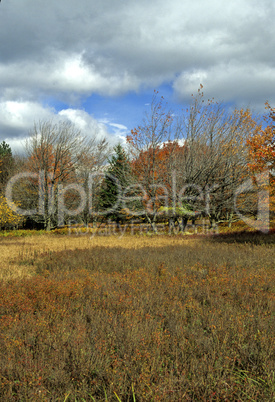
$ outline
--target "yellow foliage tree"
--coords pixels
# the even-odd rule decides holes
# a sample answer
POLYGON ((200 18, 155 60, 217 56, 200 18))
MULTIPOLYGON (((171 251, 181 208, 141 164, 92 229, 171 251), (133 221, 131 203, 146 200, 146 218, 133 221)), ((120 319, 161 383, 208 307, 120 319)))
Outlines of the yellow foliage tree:
POLYGON ((14 228, 23 223, 24 217, 21 215, 15 213, 8 205, 6 199, 3 195, 0 195, 0 227, 1 229, 5 229, 14 228))

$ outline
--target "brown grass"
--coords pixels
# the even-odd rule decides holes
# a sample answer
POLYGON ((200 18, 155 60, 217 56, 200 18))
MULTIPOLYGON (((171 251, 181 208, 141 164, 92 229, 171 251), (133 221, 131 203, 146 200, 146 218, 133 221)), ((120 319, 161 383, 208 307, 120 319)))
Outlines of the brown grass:
POLYGON ((120 237, 43 236, 20 239, 5 239, 0 241, 1 259, 6 258, 0 286, 0 314, 1 326, 0 349, 0 401, 116 401, 211 401, 272 401, 275 395, 274 382, 275 355, 274 350, 274 306, 275 260, 274 235, 244 234, 236 236, 229 235, 222 237, 130 236, 120 237))
POLYGON ((135 249, 148 246, 159 247, 169 244, 190 244, 194 243, 194 239, 172 236, 173 237, 161 236, 157 237, 149 236, 95 236, 93 237, 89 236, 83 235, 73 236, 67 235, 63 236, 46 234, 39 236, 34 236, 19 238, 14 237, 6 238, 0 238, 0 279, 12 279, 32 276, 35 272, 34 267, 34 263, 40 255, 46 252, 53 253, 57 251, 61 251, 81 249, 92 249, 95 247, 100 246, 108 248, 113 247, 119 247, 129 249, 135 249))

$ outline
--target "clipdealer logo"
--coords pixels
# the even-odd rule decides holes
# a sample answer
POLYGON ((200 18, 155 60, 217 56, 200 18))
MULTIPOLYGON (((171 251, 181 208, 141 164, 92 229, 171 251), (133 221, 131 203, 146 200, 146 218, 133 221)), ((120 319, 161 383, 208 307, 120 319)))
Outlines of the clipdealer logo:
MULTIPOLYGON (((55 193, 53 185, 47 187, 47 197, 46 197, 45 174, 43 170, 38 173, 26 172, 22 172, 12 177, 9 181, 6 187, 6 199, 9 206, 13 211, 20 215, 29 216, 37 214, 44 215, 47 208, 47 213, 53 213, 57 209, 58 225, 64 225, 65 215, 74 217, 82 213, 85 207, 88 206, 90 212, 98 216, 107 215, 111 212, 116 211, 117 206, 121 203, 126 209, 126 203, 138 199, 142 200, 146 191, 142 189, 138 183, 137 187, 143 193, 143 196, 126 196, 127 192, 132 186, 123 191, 118 179, 109 175, 116 183, 118 191, 118 196, 115 205, 106 211, 99 212, 93 211, 93 183, 94 179, 105 176, 101 173, 97 173, 89 175, 88 195, 80 184, 76 183, 71 183, 65 186, 61 184, 57 184, 57 193, 55 193), (22 179, 30 179, 37 180, 38 192, 38 203, 37 208, 27 210, 19 207, 13 201, 13 186, 22 179), (80 202, 77 208, 73 209, 66 208, 65 193, 73 189, 80 196, 80 202), (44 202, 46 198, 48 203, 44 202)), ((269 219, 270 211, 269 192, 268 188, 269 184, 269 170, 255 175, 255 181, 258 189, 257 200, 257 210, 256 219, 246 216, 239 210, 238 203, 238 198, 251 191, 255 192, 255 185, 252 179, 248 179, 235 190, 233 199, 234 205, 234 210, 237 216, 250 227, 267 234, 269 230, 269 219)), ((178 195, 180 201, 194 199, 205 200, 205 214, 208 215, 210 208, 210 193, 220 186, 214 185, 204 193, 200 187, 196 185, 189 184, 182 187, 178 195), (185 196, 185 190, 191 188, 197 192, 197 196, 185 196)), ((168 190, 161 186, 162 190, 166 189, 166 196, 161 196, 168 206, 168 190)), ((140 216, 145 211, 129 211, 136 216, 140 216)), ((152 200, 147 203, 146 210, 150 209, 150 203, 152 200)), ((174 204, 176 199, 175 188, 173 194, 174 204)), ((173 180, 175 186, 175 176, 173 180)))

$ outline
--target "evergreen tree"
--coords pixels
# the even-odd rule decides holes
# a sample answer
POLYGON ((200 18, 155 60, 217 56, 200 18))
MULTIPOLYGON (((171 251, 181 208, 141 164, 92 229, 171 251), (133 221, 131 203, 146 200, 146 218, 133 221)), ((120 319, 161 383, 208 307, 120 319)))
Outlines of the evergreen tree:
POLYGON ((6 155, 12 156, 12 153, 11 148, 4 140, 0 145, 0 157, 1 157, 8 156, 6 155))
POLYGON ((125 215, 122 210, 124 205, 123 200, 123 195, 126 188, 132 183, 132 179, 130 162, 123 147, 120 144, 114 147, 115 154, 109 160, 109 166, 106 172, 103 184, 101 190, 99 198, 99 206, 102 213, 107 212, 103 215, 108 219, 114 220, 118 223, 122 221, 125 215))
POLYGON ((0 145, 0 192, 2 192, 10 177, 12 173, 14 165, 14 159, 12 153, 11 147, 4 140, 0 145))

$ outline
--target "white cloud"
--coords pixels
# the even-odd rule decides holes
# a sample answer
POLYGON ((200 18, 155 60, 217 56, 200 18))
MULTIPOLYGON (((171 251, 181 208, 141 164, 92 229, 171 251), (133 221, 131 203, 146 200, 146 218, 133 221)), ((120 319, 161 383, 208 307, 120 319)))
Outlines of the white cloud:
POLYGON ((114 123, 109 123, 109 127, 110 126, 116 130, 118 131, 116 132, 124 133, 128 131, 127 127, 125 125, 114 123))
POLYGON ((92 64, 87 64, 84 59, 82 54, 64 54, 62 51, 61 54, 49 54, 50 61, 46 61, 41 65, 33 61, 24 61, 17 63, 0 63, 0 87, 3 86, 3 96, 7 99, 18 99, 18 96, 29 97, 40 96, 44 94, 48 94, 56 96, 60 99, 71 100, 72 96, 78 97, 95 93, 112 96, 127 92, 129 90, 138 90, 139 82, 135 76, 131 76, 125 71, 120 73, 108 70, 108 65, 101 69, 92 64))
POLYGON ((38 120, 42 120, 49 119, 54 113, 52 108, 45 108, 38 103, 27 101, 2 101, 0 104, 0 126, 3 132, 5 130, 12 131, 25 132, 32 128, 34 123, 34 119, 38 120))
POLYGON ((129 129, 124 125, 116 123, 112 123, 110 122, 109 121, 108 126, 113 135, 116 140, 116 142, 120 142, 122 145, 126 145, 126 137, 129 133, 129 129))
POLYGON ((91 138, 97 137, 95 138, 101 139, 105 138, 110 141, 110 134, 105 124, 102 123, 93 118, 93 117, 83 110, 69 108, 62 110, 58 113, 58 118, 64 118, 68 120, 75 125, 76 128, 80 130, 83 134, 87 136, 87 138, 91 138))
POLYGON ((0 132, 5 133, 2 137, 12 148, 14 152, 23 153, 24 141, 36 122, 48 120, 52 121, 65 119, 70 121, 78 129, 89 138, 94 138, 101 139, 106 138, 112 145, 119 141, 120 141, 123 131, 127 129, 125 126, 113 124, 116 130, 112 130, 105 124, 96 120, 95 118, 83 110, 69 108, 57 112, 52 108, 43 107, 39 103, 18 101, 2 101, 0 104, 0 132))
POLYGON ((119 74, 108 69, 108 65, 101 69, 97 68, 95 64, 87 64, 84 59, 82 54, 75 54, 64 60, 60 60, 58 65, 51 73, 48 80, 51 86, 54 82, 57 89, 64 92, 74 92, 77 94, 90 94, 95 92, 107 95, 117 95, 121 93, 136 89, 138 88, 138 83, 135 77, 131 77, 126 71, 119 74))
MULTIPOLYGON (((65 112, 79 124, 89 128, 89 117, 82 115, 80 108, 82 99, 95 94, 113 97, 149 88, 153 89, 162 84, 171 83, 178 98, 183 101, 203 83, 207 95, 241 104, 261 105, 266 99, 275 104, 275 65, 274 58, 275 36, 275 0, 233 0, 226 2, 218 0, 170 0, 157 0, 150 2, 143 0, 103 0, 99 2, 94 0, 52 0, 46 1, 28 0, 28 4, 14 0, 0 2, 0 126, 2 134, 10 137, 19 136, 38 118, 44 119, 57 113, 43 105, 41 100, 50 98, 64 102, 74 112, 65 112)), ((107 125, 108 130, 99 126, 99 130, 106 130, 114 135, 125 137, 124 128, 107 125)), ((111 124, 121 124, 117 120, 111 124)))

